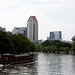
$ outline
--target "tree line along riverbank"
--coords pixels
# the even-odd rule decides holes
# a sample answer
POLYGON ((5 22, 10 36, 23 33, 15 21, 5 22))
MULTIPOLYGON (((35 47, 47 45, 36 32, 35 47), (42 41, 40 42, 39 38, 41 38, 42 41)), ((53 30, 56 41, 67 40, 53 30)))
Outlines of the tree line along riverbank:
POLYGON ((17 34, 13 35, 12 33, 8 33, 6 32, 0 31, 0 53, 18 53, 31 52, 29 51, 33 52, 35 49, 35 45, 31 42, 30 41, 28 38, 21 34, 19 34, 15 35, 17 34))
POLYGON ((67 54, 71 53, 75 53, 75 42, 71 43, 62 42, 58 40, 51 41, 47 40, 45 41, 41 44, 37 44, 36 47, 36 52, 40 51, 38 52, 51 53, 59 53, 57 54, 62 53, 67 53, 67 54))
POLYGON ((75 42, 71 43, 68 43, 57 40, 51 41, 47 40, 40 44, 35 44, 31 42, 30 41, 29 39, 21 34, 17 34, 16 36, 16 34, 14 35, 11 33, 5 32, 1 30, 0 31, 0 53, 18 53, 33 52, 37 52, 52 53, 65 53, 69 54, 70 53, 74 53, 75 55, 75 42))

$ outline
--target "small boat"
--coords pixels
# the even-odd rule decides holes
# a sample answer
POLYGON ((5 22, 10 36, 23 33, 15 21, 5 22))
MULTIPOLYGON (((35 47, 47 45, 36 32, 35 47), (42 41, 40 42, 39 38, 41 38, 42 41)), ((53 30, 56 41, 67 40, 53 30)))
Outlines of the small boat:
POLYGON ((16 54, 12 54, 8 53, 10 54, 1 54, 0 57, 1 55, 0 60, 0 64, 14 64, 27 63, 35 61, 34 60, 33 56, 34 58, 34 54, 32 53, 26 53, 16 54))

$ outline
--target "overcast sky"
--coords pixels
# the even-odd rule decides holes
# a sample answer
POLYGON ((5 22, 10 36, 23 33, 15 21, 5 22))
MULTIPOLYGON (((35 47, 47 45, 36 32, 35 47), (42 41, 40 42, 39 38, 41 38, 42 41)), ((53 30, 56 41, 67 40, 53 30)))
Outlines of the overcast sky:
POLYGON ((39 28, 39 39, 45 39, 43 40, 47 39, 48 35, 49 37, 49 32, 52 31, 62 31, 62 36, 63 40, 71 40, 71 39, 75 34, 75 0, 0 0, 0 25, 1 27, 5 27, 7 31, 13 31, 11 30, 15 27, 27 27, 27 21, 29 17, 29 16, 33 15, 31 16, 36 16, 37 20, 38 20, 39 28))

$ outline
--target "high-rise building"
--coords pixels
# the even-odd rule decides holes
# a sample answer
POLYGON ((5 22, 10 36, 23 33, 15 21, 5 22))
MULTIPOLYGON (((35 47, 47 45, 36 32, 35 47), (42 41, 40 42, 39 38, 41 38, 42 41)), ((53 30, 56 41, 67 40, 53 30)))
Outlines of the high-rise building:
POLYGON ((22 34, 27 37, 27 27, 14 27, 13 31, 12 29, 12 34, 17 34, 18 33, 22 34))
POLYGON ((62 32, 60 31, 52 31, 54 32, 50 32, 50 35, 49 40, 61 40, 62 38, 62 32))
POLYGON ((30 16, 27 22, 27 36, 31 42, 37 43, 38 41, 38 22, 35 16, 30 16))

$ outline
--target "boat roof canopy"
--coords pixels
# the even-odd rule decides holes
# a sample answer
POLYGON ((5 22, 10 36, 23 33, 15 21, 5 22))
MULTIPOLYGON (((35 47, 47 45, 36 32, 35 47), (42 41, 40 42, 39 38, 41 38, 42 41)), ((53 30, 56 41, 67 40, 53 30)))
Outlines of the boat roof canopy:
POLYGON ((7 53, 2 55, 7 56, 11 56, 20 57, 32 55, 29 53, 25 53, 21 54, 23 53, 19 54, 13 54, 7 53))

